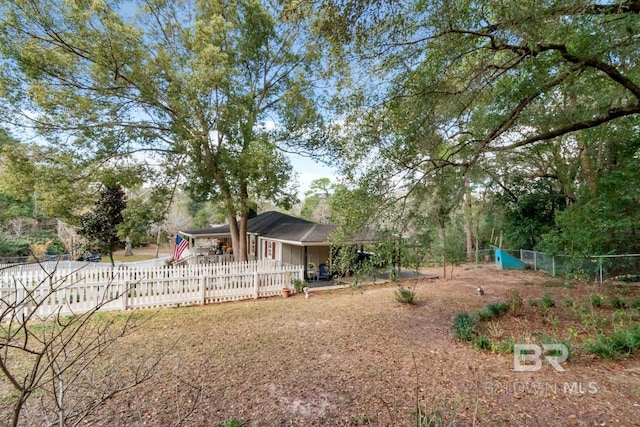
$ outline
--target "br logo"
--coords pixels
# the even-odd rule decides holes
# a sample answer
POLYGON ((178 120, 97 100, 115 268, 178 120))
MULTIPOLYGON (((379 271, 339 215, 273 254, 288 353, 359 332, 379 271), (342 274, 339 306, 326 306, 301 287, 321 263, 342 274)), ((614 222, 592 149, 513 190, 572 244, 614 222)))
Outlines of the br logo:
POLYGON ((569 353, 567 346, 563 344, 514 344, 514 371, 519 372, 530 372, 539 371, 542 367, 543 360, 545 360, 559 372, 565 372, 560 364, 568 359, 569 353))

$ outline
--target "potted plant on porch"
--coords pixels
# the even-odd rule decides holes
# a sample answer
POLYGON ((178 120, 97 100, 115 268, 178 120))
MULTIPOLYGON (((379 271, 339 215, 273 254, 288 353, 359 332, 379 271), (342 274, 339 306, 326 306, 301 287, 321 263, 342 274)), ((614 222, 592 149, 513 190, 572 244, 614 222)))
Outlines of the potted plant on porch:
MULTIPOLYGON (((288 284, 283 284, 282 291, 281 289, 282 297, 285 298, 286 298, 290 296, 291 291, 290 286, 286 285, 288 284)), ((287 271, 285 274, 287 278, 287 279, 290 283, 291 281, 292 274, 291 271, 287 271)))

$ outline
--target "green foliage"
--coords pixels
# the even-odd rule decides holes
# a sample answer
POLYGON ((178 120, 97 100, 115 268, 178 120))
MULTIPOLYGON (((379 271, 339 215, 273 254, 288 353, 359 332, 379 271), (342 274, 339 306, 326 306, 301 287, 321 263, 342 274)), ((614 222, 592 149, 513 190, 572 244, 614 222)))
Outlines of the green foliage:
POLYGON ((0 255, 11 256, 28 256, 30 253, 30 244, 31 242, 23 238, 0 238, 0 255))
POLYGON ((493 342, 491 345, 491 350, 495 352, 509 354, 513 354, 514 348, 516 341, 512 336, 508 338, 497 342, 493 342))
POLYGON ((556 304, 552 294, 548 293, 545 292, 541 300, 542 304, 543 307, 547 309, 554 307, 556 304))
MULTIPOLYGON (((353 53, 374 62, 381 74, 394 77, 382 94, 377 81, 354 82, 347 98, 342 91, 337 102, 345 108, 348 123, 340 147, 348 169, 366 176, 371 194, 384 200, 385 195, 407 194, 401 208, 433 217, 432 230, 440 232, 438 245, 432 248, 434 255, 447 257, 448 228, 458 228, 463 204, 459 182, 453 175, 470 176, 476 194, 489 195, 490 215, 481 221, 504 233, 504 244, 527 248, 542 247, 553 253, 579 253, 638 252, 640 174, 638 157, 640 94, 629 94, 629 87, 638 87, 640 72, 635 64, 640 41, 631 37, 640 30, 640 17, 624 3, 518 2, 390 2, 380 9, 377 2, 329 2, 335 9, 330 18, 343 18, 339 36, 332 32, 336 22, 325 22, 317 28, 332 42, 348 40, 353 53), (391 182, 403 187, 392 192, 391 182), (411 45, 412 49, 387 49, 411 45)), ((465 242, 461 234, 454 232, 454 246, 465 242)), ((344 45, 334 64, 343 66, 344 45)), ((376 203, 388 212, 390 203, 376 203)), ((484 229, 478 219, 474 232, 484 229)), ((413 224, 405 217, 401 225, 413 224)), ((486 241, 489 236, 475 236, 486 241)))
POLYGON ((416 426, 423 427, 450 427, 455 425, 454 418, 455 418, 454 414, 448 417, 446 413, 438 409, 432 409, 429 411, 418 405, 416 416, 416 426))
POLYGON ((608 336, 601 334, 596 338, 585 342, 584 347, 588 352, 596 355, 602 358, 608 359, 623 358, 632 354, 640 348, 640 324, 637 323, 635 326, 624 330, 617 330, 613 332, 608 336))
POLYGON ((304 280, 300 279, 293 279, 292 282, 292 284, 294 288, 296 293, 302 292, 304 287, 308 286, 307 285, 307 284, 304 280))
POLYGON ((626 283, 629 282, 640 282, 640 273, 636 274, 629 274, 618 276, 617 275, 615 279, 626 283))
POLYGON ((484 350, 488 350, 492 348, 492 344, 491 339, 486 335, 481 333, 476 336, 474 340, 474 344, 480 349, 484 350))
POLYGON ((486 307, 477 312, 476 315, 477 319, 481 321, 485 321, 489 320, 494 317, 494 315, 492 311, 486 307))
POLYGON ((221 425, 221 427, 242 427, 246 425, 247 424, 243 421, 239 420, 235 418, 226 418, 221 425))
POLYGON ((487 304, 486 308, 490 310, 494 316, 495 317, 499 317, 505 314, 509 309, 509 304, 505 302, 493 302, 495 303, 491 303, 487 304))
POLYGON ((301 217, 321 224, 329 223, 331 219, 331 202, 332 192, 334 187, 329 178, 320 178, 312 181, 308 190, 305 194, 305 199, 300 214, 301 217))
POLYGON ((564 208, 565 198, 551 180, 530 181, 526 176, 516 175, 510 187, 510 192, 497 198, 498 206, 504 206, 505 212, 503 225, 505 244, 509 247, 527 249, 533 249, 539 244, 541 237, 553 229, 556 213, 564 208))
POLYGON ((455 337, 462 341, 470 341, 474 339, 477 333, 476 328, 476 318, 473 314, 466 312, 457 313, 453 316, 452 325, 453 333, 455 337))
POLYGON ((593 293, 589 296, 589 300, 592 306, 598 308, 598 307, 602 307, 604 303, 604 296, 600 294, 594 293, 593 293))
POLYGON ((615 295, 615 296, 610 297, 610 304, 612 308, 619 309, 625 309, 630 307, 630 303, 626 300, 619 297, 619 296, 615 295))
POLYGON ((153 225, 161 224, 164 220, 168 210, 169 200, 169 190, 161 184, 156 183, 156 185, 142 194, 135 194, 126 201, 126 206, 122 212, 122 222, 117 225, 117 232, 118 238, 122 241, 130 240, 133 245, 140 243, 146 239, 150 232, 153 225))
POLYGON ((476 315, 478 320, 485 321, 489 320, 496 317, 500 317, 504 315, 509 309, 509 304, 505 302, 494 302, 486 305, 482 310, 478 311, 476 315))
POLYGON ((398 302, 412 305, 416 303, 416 297, 414 289, 405 288, 404 286, 399 286, 395 293, 395 297, 398 302))
POLYGON ((101 190, 93 211, 86 213, 81 216, 81 227, 78 229, 78 233, 87 239, 90 245, 94 245, 110 254, 114 251, 119 240, 117 236, 117 227, 123 220, 123 211, 126 207, 126 198, 123 190, 119 184, 110 187, 106 186, 101 190))
POLYGON ((518 289, 514 289, 507 292, 508 306, 513 315, 518 315, 522 309, 523 303, 522 297, 520 295, 518 289))
MULTIPOLYGON (((221 201, 225 216, 245 219, 254 203, 264 199, 288 209, 297 199, 291 164, 283 151, 321 154, 327 147, 323 119, 316 109, 316 78, 323 59, 317 37, 309 37, 311 22, 288 12, 288 4, 247 0, 213 2, 158 2, 152 7, 141 1, 130 2, 125 10, 115 3, 60 3, 53 8, 19 0, 19 6, 6 11, 0 22, 0 59, 4 70, 0 95, 0 114, 4 117, 25 117, 25 125, 32 124, 26 116, 15 111, 31 111, 38 116, 38 128, 54 149, 69 148, 72 159, 85 159, 102 166, 88 172, 94 182, 106 182, 101 172, 135 163, 139 153, 155 152, 154 167, 161 167, 167 177, 182 174, 192 195, 203 200, 221 201)), ((58 192, 78 198, 72 179, 47 179, 47 186, 55 181, 58 192)), ((235 255, 243 260, 247 254, 237 250, 235 255)), ((119 183, 130 185, 120 173, 119 183)), ((234 241, 244 241, 245 236, 235 236, 234 241)), ((128 173, 141 167, 140 161, 128 173)), ((88 189, 88 182, 79 183, 88 189)))

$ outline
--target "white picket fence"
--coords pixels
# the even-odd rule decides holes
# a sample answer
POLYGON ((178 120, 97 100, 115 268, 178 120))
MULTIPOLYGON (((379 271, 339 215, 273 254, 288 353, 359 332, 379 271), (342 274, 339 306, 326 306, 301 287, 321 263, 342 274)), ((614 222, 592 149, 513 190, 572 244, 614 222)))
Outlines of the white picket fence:
POLYGON ((303 279, 303 267, 283 264, 270 260, 261 260, 242 263, 174 266, 156 266, 133 268, 104 268, 94 265, 85 265, 80 268, 57 268, 49 271, 45 269, 25 271, 0 270, 0 315, 5 319, 14 315, 36 316, 42 318, 54 315, 78 314, 94 310, 98 305, 100 310, 126 310, 130 309, 205 304, 273 296, 281 294, 283 287, 293 288, 292 283, 293 279, 303 279))

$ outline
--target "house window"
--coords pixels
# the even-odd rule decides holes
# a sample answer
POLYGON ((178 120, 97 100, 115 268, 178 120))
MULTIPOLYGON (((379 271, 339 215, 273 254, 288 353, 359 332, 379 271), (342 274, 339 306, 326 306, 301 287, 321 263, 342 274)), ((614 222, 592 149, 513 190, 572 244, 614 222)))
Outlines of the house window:
POLYGON ((255 256, 256 254, 255 245, 256 247, 256 240, 255 236, 251 236, 249 237, 250 241, 250 254, 255 256))

